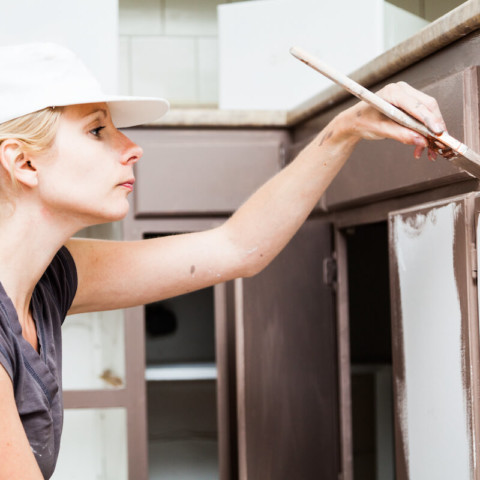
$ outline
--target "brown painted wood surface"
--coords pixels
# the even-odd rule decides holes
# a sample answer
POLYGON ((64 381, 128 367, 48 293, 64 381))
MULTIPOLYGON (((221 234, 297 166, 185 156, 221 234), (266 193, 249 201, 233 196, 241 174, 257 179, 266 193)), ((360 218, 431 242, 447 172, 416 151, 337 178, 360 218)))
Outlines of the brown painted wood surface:
POLYGON ((285 154, 289 141, 286 131, 217 131, 200 130, 196 131, 137 129, 130 129, 127 134, 144 148, 144 158, 136 165, 135 172, 136 177, 134 211, 137 217, 169 215, 229 214, 239 207, 257 188, 282 168, 285 154))
POLYGON ((217 284, 214 288, 215 317, 216 358, 217 372, 217 403, 219 474, 220 480, 238 480, 237 427, 236 409, 237 411, 235 360, 235 328, 233 289, 233 282, 217 284))
POLYGON ((285 249, 266 270, 255 277, 236 281, 238 417, 240 480, 257 480, 272 479, 337 480, 340 469, 339 421, 338 416, 336 327, 332 287, 323 283, 323 262, 331 253, 331 230, 329 225, 312 219, 306 223, 285 249))
POLYGON ((340 480, 353 480, 353 447, 352 424, 352 397, 351 374, 350 341, 349 310, 349 292, 347 247, 345 233, 335 228, 335 250, 337 259, 338 271, 338 282, 336 299, 337 321, 338 376, 339 406, 339 416, 341 443, 341 471, 344 473, 340 480))

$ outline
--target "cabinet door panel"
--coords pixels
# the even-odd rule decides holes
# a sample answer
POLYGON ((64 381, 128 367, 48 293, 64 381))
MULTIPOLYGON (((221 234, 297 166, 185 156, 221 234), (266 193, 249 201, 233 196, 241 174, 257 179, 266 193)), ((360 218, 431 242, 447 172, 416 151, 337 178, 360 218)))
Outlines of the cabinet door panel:
POLYGON ((477 478, 474 459, 477 453, 478 429, 475 425, 478 393, 478 318, 472 260, 473 223, 475 204, 475 193, 392 213, 389 220, 393 322, 393 356, 396 420, 397 479, 402 480, 422 480, 426 478, 447 479, 466 479, 477 478))
POLYGON ((331 226, 316 220, 307 222, 280 255, 261 273, 253 278, 236 281, 237 374, 239 453, 240 478, 244 480, 283 479, 321 480, 337 479, 339 470, 339 447, 337 357, 334 307, 332 287, 324 284, 323 273, 324 260, 331 255, 331 226))

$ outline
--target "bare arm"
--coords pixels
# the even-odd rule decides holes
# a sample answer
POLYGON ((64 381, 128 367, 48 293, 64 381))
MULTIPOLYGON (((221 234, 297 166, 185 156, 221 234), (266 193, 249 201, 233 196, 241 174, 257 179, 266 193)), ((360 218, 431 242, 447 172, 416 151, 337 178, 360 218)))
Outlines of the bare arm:
POLYGON ((4 368, 0 366, 0 476, 0 480, 22 479, 27 480, 42 480, 43 476, 33 454, 19 416, 14 397, 12 381, 4 368))
MULTIPOLYGON (((67 245, 75 259, 79 274, 79 289, 70 313, 118 308, 141 304, 181 294, 234 278, 254 275, 263 269, 284 247, 302 224, 350 155, 357 142, 363 138, 370 139, 393 138, 403 143, 416 145, 416 157, 427 144, 425 137, 394 123, 364 103, 361 102, 338 116, 299 154, 295 160, 259 189, 220 227, 204 232, 133 242, 117 242, 86 240, 71 240, 67 245)), ((443 121, 437 106, 432 99, 403 83, 383 89, 382 95, 392 102, 438 130, 444 129, 443 121)))

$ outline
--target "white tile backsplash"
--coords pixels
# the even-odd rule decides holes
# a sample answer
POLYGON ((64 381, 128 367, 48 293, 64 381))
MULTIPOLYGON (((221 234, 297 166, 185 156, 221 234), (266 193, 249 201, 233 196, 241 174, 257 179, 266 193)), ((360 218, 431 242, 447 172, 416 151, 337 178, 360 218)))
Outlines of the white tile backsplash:
POLYGON ((160 35, 163 33, 162 14, 162 0, 119 0, 119 27, 120 35, 160 35))
POLYGON ((205 105, 214 105, 218 103, 218 42, 217 38, 198 38, 198 83, 199 103, 205 105))
POLYGON ((119 93, 122 95, 130 95, 131 93, 130 79, 131 73, 130 48, 130 36, 121 36, 119 40, 119 93))
POLYGON ((218 0, 165 0, 165 35, 217 35, 217 5, 225 2, 218 0))
POLYGON ((196 51, 195 38, 181 37, 133 37, 131 41, 132 79, 132 95, 156 96, 165 97, 174 105, 192 105, 197 103, 196 51))

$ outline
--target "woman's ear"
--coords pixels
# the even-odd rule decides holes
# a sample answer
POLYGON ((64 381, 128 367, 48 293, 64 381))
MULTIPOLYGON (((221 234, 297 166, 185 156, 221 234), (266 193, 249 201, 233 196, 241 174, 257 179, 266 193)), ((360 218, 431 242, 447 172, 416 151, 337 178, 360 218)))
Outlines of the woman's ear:
POLYGON ((13 139, 7 139, 0 146, 0 164, 5 173, 10 176, 13 182, 30 188, 35 187, 38 183, 38 176, 34 161, 30 154, 25 150, 24 146, 20 141, 13 139))

